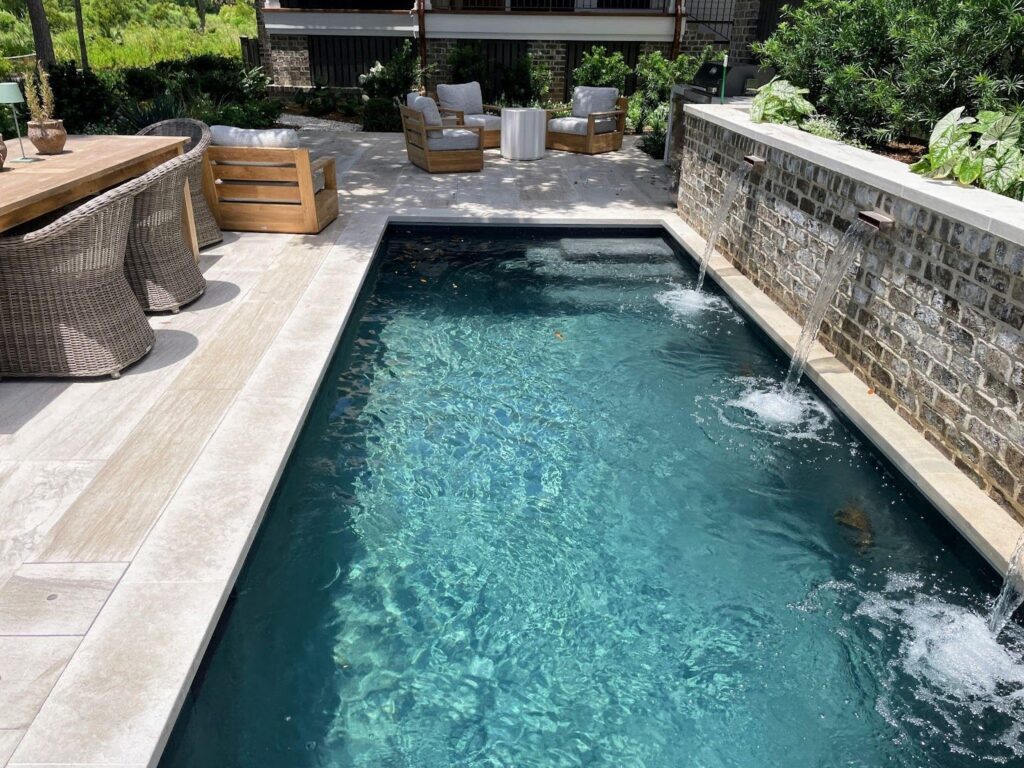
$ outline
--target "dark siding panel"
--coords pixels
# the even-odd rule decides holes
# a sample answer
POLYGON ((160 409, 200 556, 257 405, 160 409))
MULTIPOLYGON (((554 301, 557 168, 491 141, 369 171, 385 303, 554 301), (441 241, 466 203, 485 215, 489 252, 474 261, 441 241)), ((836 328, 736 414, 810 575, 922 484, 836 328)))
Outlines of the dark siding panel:
MULTIPOLYGON (((565 100, 571 99, 573 86, 572 73, 582 63, 583 54, 595 46, 603 46, 608 53, 621 52, 627 65, 634 71, 639 57, 641 43, 637 41, 615 42, 588 41, 586 42, 571 42, 567 43, 566 82, 565 100)), ((635 73, 631 73, 626 80, 626 95, 630 95, 636 90, 636 82, 635 73)))
POLYGON ((340 36, 326 36, 312 35, 308 37, 311 75, 313 83, 341 87, 354 87, 359 85, 359 76, 368 72, 376 61, 386 62, 403 43, 405 38, 395 37, 340 36))

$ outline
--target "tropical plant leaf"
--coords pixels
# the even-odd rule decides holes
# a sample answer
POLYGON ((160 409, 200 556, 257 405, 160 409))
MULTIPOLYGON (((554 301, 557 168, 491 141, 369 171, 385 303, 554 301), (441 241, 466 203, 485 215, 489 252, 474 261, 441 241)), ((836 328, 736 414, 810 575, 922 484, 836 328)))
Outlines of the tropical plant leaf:
POLYGON ((1024 171, 1024 158, 1020 149, 1015 146, 1010 146, 1002 152, 994 152, 984 155, 981 183, 984 188, 1002 194, 1007 192, 1017 183, 1024 171))
MULTIPOLYGON (((1019 119, 1016 115, 1008 114, 999 114, 996 119, 986 123, 979 140, 979 147, 983 150, 998 144, 1013 146, 1017 144, 1021 135, 1021 124, 1019 119)), ((982 118, 979 114, 979 124, 982 118)))
POLYGON ((956 167, 954 172, 957 179, 961 184, 970 185, 974 183, 981 177, 983 170, 983 156, 979 153, 968 152, 963 154, 956 167))

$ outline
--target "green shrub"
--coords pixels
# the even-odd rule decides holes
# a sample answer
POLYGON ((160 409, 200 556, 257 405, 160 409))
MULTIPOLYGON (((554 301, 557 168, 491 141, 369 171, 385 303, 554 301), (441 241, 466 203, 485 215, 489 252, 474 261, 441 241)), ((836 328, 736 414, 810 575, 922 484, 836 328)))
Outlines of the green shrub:
POLYGON ((267 96, 267 78, 258 70, 246 70, 241 60, 206 55, 170 62, 160 62, 149 68, 84 72, 78 70, 73 62, 62 62, 51 68, 51 80, 56 100, 57 112, 70 132, 133 132, 157 120, 186 116, 194 117, 210 124, 222 123, 242 127, 259 128, 272 126, 281 110, 279 102, 267 96))
POLYGON ((964 107, 957 107, 938 121, 930 136, 928 153, 910 167, 912 171, 934 178, 954 178, 962 184, 975 184, 997 193, 1024 199, 1024 148, 1022 144, 1022 122, 1020 114, 1010 114, 994 111, 980 111, 976 118, 963 116, 964 107))
POLYGON ((319 82, 310 90, 298 93, 295 98, 295 103, 309 114, 319 117, 333 113, 352 115, 358 113, 361 106, 359 100, 356 96, 346 93, 340 89, 326 86, 319 82))
POLYGON ((809 90, 810 98, 821 111, 837 119, 843 130, 865 140, 877 143, 904 137, 924 138, 940 117, 961 104, 971 111, 1007 109, 1024 99, 1024 10, 1020 0, 886 0, 807 0, 798 8, 788 7, 777 31, 764 43, 754 47, 766 64, 775 67, 781 77, 809 90))
POLYGON ((465 83, 475 81, 480 83, 483 96, 485 102, 492 102, 499 95, 494 93, 488 66, 481 44, 476 41, 466 41, 455 46, 448 57, 448 63, 450 70, 450 83, 465 83))
POLYGON ((376 62, 369 72, 360 76, 359 81, 364 94, 370 99, 405 99, 406 95, 418 86, 424 74, 419 65, 417 56, 410 40, 405 40, 402 45, 392 56, 387 63, 376 62))
POLYGON ((375 97, 367 100, 363 106, 363 120, 362 127, 364 131, 375 132, 400 132, 402 128, 401 117, 397 103, 394 99, 375 97))
POLYGON ((503 92, 501 101, 505 104, 511 106, 541 106, 549 100, 552 81, 551 71, 545 64, 534 61, 530 55, 526 54, 506 70, 505 74, 503 92))
POLYGON ((67 130, 72 133, 83 133, 87 126, 106 126, 101 132, 112 132, 115 127, 115 118, 121 106, 128 98, 123 81, 118 73, 89 71, 85 72, 79 71, 74 62, 58 62, 50 68, 51 85, 55 94, 57 116, 62 119, 67 130))
POLYGON ((632 73, 620 52, 608 54, 603 46, 595 46, 583 54, 581 64, 573 71, 573 83, 576 85, 602 87, 616 87, 622 94, 625 90, 627 77, 632 73))
POLYGON ((667 124, 669 105, 665 103, 657 107, 650 115, 649 119, 650 131, 643 134, 638 143, 639 148, 647 154, 657 159, 664 158, 667 136, 667 124))
POLYGON ((629 121, 631 130, 642 133, 654 112, 669 101, 671 90, 674 85, 690 82, 694 75, 702 64, 719 58, 725 53, 707 45, 698 57, 682 53, 672 61, 659 51, 641 55, 636 68, 637 89, 629 103, 629 121))
POLYGON ((781 123, 798 126, 815 112, 815 106, 806 99, 807 89, 798 87, 783 79, 776 78, 759 89, 751 104, 750 117, 753 122, 762 122, 781 123))

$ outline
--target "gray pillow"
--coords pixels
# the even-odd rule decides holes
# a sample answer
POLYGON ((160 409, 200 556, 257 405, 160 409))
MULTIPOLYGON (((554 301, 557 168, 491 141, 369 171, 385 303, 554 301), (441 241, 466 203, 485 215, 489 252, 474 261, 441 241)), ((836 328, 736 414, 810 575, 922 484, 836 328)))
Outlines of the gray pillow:
POLYGON ((292 129, 248 129, 219 125, 212 125, 211 130, 212 144, 217 146, 244 147, 295 148, 299 147, 298 133, 292 129))
POLYGON ((436 103, 431 98, 424 96, 417 96, 413 101, 412 108, 421 113, 424 119, 424 123, 429 126, 438 126, 442 125, 441 117, 436 103))
POLYGON ((437 84, 437 93, 440 104, 443 108, 461 111, 467 114, 483 114, 483 107, 481 87, 477 81, 463 84, 437 84))
POLYGON ((572 107, 572 116, 577 117, 586 117, 593 112, 606 112, 615 110, 619 96, 618 89, 610 87, 598 87, 578 86, 573 90, 572 107))

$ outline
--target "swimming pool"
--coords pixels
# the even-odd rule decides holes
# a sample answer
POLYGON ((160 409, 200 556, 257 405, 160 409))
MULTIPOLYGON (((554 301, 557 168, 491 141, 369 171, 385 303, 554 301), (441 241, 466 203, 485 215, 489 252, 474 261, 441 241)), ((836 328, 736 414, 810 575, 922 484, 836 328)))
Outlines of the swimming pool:
POLYGON ((161 762, 162 766, 762 766, 972 766, 983 760, 1020 761, 1024 640, 1015 626, 997 644, 982 631, 995 585, 983 561, 810 390, 790 413, 763 398, 784 375, 786 361, 718 295, 694 297, 691 262, 659 231, 393 227, 388 234, 161 762))

